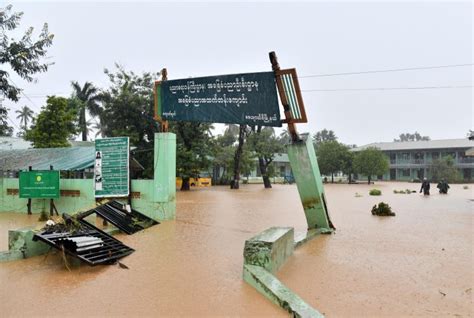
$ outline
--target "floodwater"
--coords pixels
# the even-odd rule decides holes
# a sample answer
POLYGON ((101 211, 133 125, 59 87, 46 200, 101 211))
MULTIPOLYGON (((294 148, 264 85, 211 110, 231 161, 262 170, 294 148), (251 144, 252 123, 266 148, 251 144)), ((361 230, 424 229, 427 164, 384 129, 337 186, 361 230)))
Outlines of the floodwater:
MULTIPOLYGON (((119 239, 137 251, 121 261, 130 268, 125 270, 117 266, 73 266, 69 272, 58 254, 0 264, 0 312, 2 317, 49 316, 252 316, 288 317, 284 311, 270 302, 242 280, 243 247, 245 240, 272 226, 293 226, 298 230, 305 230, 305 218, 295 185, 277 185, 266 191, 262 185, 245 185, 238 191, 220 187, 177 193, 177 221, 168 221, 132 236, 118 235, 119 239)), ((336 234, 320 236, 297 250, 276 275, 311 305, 328 316, 425 316, 472 315, 473 255, 473 226, 472 192, 455 184, 447 196, 435 194, 428 198, 415 194, 392 194, 393 189, 419 188, 418 184, 396 183, 382 183, 374 185, 327 185, 326 190, 331 216, 337 228, 336 234), (384 200, 392 206, 398 216, 381 218, 370 215, 371 205, 384 200), (368 197, 368 188, 380 188, 384 194, 379 197, 368 197), (354 197, 355 192, 361 193, 364 197, 354 197)), ((12 214, 15 219, 13 225, 22 225, 36 219, 12 214)), ((0 225, 6 218, 0 214, 0 225)))
POLYGON ((440 195, 432 189, 432 195, 428 197, 418 194, 420 184, 398 183, 381 183, 374 186, 362 185, 348 186, 328 185, 326 190, 332 218, 337 228, 335 235, 319 237, 300 248, 278 272, 277 277, 315 308, 329 316, 368 316, 373 317, 400 316, 472 316, 474 312, 472 291, 474 274, 473 247, 473 185, 468 190, 459 185, 452 185, 448 195, 440 195), (389 203, 395 213, 396 217, 383 217, 371 216, 370 207, 381 201, 389 203), (368 191, 372 188, 382 189, 381 197, 368 196, 368 191), (417 190, 416 194, 394 194, 393 190, 408 189, 417 190), (355 192, 364 196, 355 198, 355 192))

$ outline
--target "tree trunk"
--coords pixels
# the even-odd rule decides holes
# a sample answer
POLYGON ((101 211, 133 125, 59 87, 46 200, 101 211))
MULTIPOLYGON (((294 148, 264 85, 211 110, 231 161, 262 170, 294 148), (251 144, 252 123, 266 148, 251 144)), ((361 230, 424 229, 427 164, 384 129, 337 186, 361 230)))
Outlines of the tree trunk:
POLYGON ((272 188, 271 184, 267 171, 267 166, 263 157, 259 157, 258 159, 260 171, 261 173, 265 189, 266 188, 272 188))
POLYGON ((189 179, 191 178, 187 177, 184 177, 183 179, 182 177, 182 182, 181 189, 179 190, 184 191, 189 191, 190 189, 189 179))
POLYGON ((349 184, 353 183, 352 182, 352 175, 350 172, 348 176, 349 178, 349 184))
POLYGON ((85 107, 81 112, 80 117, 79 124, 82 131, 82 141, 87 141, 87 127, 86 120, 85 115, 86 117, 85 111, 85 107))
POLYGON ((234 159, 234 174, 232 182, 231 180, 230 188, 233 189, 239 189, 240 172, 241 162, 241 157, 243 150, 245 131, 246 125, 240 125, 239 130, 238 146, 235 152, 234 159))
POLYGON ((331 173, 331 183, 334 183, 334 175, 335 174, 331 173))
POLYGON ((371 180, 371 176, 368 176, 368 183, 370 186, 371 180))

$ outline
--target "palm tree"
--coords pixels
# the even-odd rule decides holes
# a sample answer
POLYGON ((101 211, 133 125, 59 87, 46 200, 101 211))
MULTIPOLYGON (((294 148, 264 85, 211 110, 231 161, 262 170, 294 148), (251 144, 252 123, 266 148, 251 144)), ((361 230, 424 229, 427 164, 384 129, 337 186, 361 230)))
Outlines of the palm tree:
POLYGON ((33 118, 34 111, 29 108, 29 107, 25 105, 19 110, 14 111, 19 115, 15 118, 20 119, 20 124, 22 128, 26 131, 28 124, 29 120, 33 118))
POLYGON ((83 87, 80 86, 78 82, 71 82, 74 91, 72 96, 76 98, 81 102, 78 110, 79 116, 79 125, 82 135, 82 141, 87 141, 88 130, 86 116, 86 110, 93 116, 99 116, 103 110, 99 104, 103 97, 97 88, 93 86, 93 84, 89 82, 84 83, 83 87))
POLYGON ((102 122, 103 121, 94 121, 92 127, 92 129, 96 130, 95 138, 98 138, 96 137, 101 136, 101 138, 105 138, 106 134, 105 133, 105 127, 102 122))

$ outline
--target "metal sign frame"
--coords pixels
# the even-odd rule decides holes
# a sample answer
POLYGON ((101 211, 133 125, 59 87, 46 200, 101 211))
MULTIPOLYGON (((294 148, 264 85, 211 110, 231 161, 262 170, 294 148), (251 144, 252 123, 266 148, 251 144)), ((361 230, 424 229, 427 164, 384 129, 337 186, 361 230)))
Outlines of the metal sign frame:
POLYGON ((285 123, 307 123, 307 118, 306 114, 303 100, 295 67, 290 69, 275 70, 275 74, 279 93, 281 101, 284 107, 288 105, 291 117, 284 120, 285 123))

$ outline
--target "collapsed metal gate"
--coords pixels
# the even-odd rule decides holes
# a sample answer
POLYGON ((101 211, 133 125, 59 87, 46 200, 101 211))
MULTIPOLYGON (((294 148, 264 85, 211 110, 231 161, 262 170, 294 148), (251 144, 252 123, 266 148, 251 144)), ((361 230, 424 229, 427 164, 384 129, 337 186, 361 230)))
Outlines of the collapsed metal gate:
MULTIPOLYGON (((35 241, 39 240, 55 248, 81 260, 92 266, 100 264, 110 264, 114 263, 119 259, 128 255, 134 252, 134 250, 113 237, 84 220, 74 220, 76 222, 76 230, 74 233, 68 232, 51 232, 45 231, 34 236, 33 239, 35 241)), ((66 215, 62 215, 67 220, 71 218, 66 215)))
POLYGON ((154 225, 159 224, 160 223, 133 209, 129 212, 126 208, 125 205, 117 201, 111 201, 88 211, 80 213, 76 217, 79 219, 83 219, 91 214, 95 213, 129 235, 137 232, 154 225))
POLYGON ((65 223, 62 227, 54 226, 46 227, 44 231, 33 236, 34 241, 40 240, 53 247, 83 261, 92 266, 100 264, 110 264, 114 263, 119 259, 133 253, 135 250, 125 245, 120 241, 86 221, 85 218, 91 214, 95 213, 129 235, 160 223, 133 209, 127 210, 126 206, 117 201, 111 201, 90 210, 78 214, 73 217, 63 213, 63 219, 65 223))

